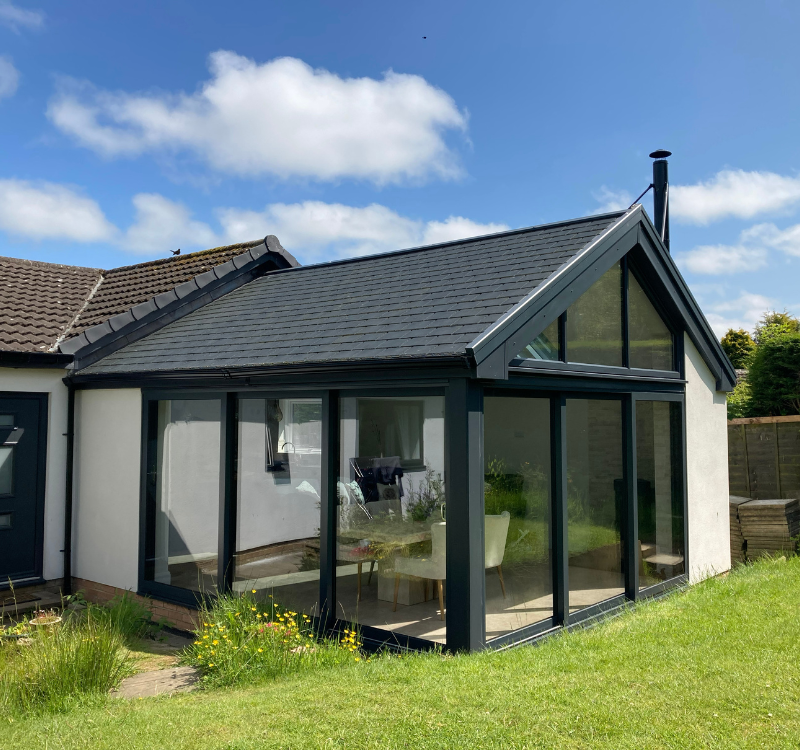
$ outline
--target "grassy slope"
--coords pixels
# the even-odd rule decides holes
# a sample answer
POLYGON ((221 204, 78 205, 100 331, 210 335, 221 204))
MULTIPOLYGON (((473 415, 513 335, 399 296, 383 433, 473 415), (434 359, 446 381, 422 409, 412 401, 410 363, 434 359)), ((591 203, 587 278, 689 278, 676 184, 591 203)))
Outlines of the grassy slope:
POLYGON ((0 746, 4 748, 171 748, 351 748, 681 748, 795 748, 800 746, 800 557, 786 562, 767 562, 697 586, 683 593, 646 605, 591 630, 552 639, 540 647, 466 657, 417 656, 406 659, 382 659, 272 683, 262 687, 126 702, 66 715, 8 723, 0 716, 0 746))

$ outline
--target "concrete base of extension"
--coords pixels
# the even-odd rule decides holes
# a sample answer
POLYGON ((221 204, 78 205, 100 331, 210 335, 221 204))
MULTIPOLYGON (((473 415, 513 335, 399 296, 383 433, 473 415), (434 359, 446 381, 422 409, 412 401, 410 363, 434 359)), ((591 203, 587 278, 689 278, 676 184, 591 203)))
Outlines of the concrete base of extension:
POLYGON ((198 671, 194 667, 183 666, 141 673, 123 680, 118 690, 112 691, 112 697, 135 699, 190 691, 196 689, 199 676, 198 671))

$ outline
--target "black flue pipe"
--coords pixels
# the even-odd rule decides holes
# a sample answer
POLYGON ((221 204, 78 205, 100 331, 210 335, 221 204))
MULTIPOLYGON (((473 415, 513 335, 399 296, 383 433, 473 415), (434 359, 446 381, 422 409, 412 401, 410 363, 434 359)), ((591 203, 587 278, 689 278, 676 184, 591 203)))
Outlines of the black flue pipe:
POLYGON ((667 250, 670 251, 669 216, 669 186, 667 157, 672 154, 668 150, 660 149, 651 153, 650 157, 654 159, 653 166, 654 221, 655 227, 667 250))

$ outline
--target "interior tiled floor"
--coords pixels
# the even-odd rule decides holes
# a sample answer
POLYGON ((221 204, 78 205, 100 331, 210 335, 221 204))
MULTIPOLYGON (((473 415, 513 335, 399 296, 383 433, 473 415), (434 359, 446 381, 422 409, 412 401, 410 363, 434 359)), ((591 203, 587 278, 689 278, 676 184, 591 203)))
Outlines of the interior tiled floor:
MULTIPOLYGON (((361 600, 357 601, 357 569, 355 564, 337 567, 337 616, 342 619, 444 644, 446 639, 445 623, 440 618, 438 598, 433 597, 432 586, 428 590, 429 600, 411 605, 398 604, 396 613, 392 611, 394 603, 378 598, 378 570, 370 579, 368 563, 363 566, 361 600)), ((507 595, 503 597, 497 570, 486 570, 486 639, 494 638, 551 617, 553 604, 550 568, 545 565, 503 570, 507 595)), ((270 560, 253 561, 237 568, 237 589, 244 590, 251 586, 274 595, 275 599, 288 608, 316 615, 318 606, 319 571, 298 571, 296 558, 275 556, 270 560)), ((624 592, 624 584, 620 573, 569 566, 570 611, 574 612, 624 592)))

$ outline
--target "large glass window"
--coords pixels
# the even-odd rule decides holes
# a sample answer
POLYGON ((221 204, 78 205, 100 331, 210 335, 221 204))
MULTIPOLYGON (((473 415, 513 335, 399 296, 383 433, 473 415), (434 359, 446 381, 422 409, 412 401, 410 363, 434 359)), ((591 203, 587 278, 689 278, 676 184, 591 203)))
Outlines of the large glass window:
POLYGON ((626 507, 626 497, 623 468, 623 429, 621 400, 567 399, 567 492, 569 576, 569 600, 570 612, 588 606, 625 592, 622 558, 623 551, 621 529, 626 507))
POLYGON ((255 589, 272 595, 282 606, 310 613, 318 613, 320 558, 321 429, 321 400, 310 398, 241 398, 238 407, 237 524, 233 590, 255 589))
POLYGON ((444 398, 440 396, 377 398, 346 397, 340 400, 340 446, 336 546, 338 618, 439 642, 445 642, 446 572, 446 514, 444 472, 444 398))
POLYGON ((221 401, 217 399, 159 400, 150 413, 156 424, 149 472, 154 483, 150 488, 146 535, 145 580, 199 592, 213 592, 216 586, 218 567, 218 529, 221 492, 221 401))
POLYGON ((684 522, 680 442, 680 404, 676 402, 656 401, 636 401, 636 451, 637 471, 639 580, 641 589, 684 573, 684 522))
POLYGON ((597 281, 567 309, 567 358, 569 362, 612 366, 623 366, 622 269, 619 261, 597 281))
POLYGON ((634 275, 629 272, 628 292, 630 356, 630 367, 659 370, 674 370, 673 336, 634 275))
POLYGON ((488 397, 484 399, 484 478, 485 516, 484 523, 486 583, 486 638, 492 638, 551 617, 553 613, 551 530, 550 400, 546 398, 488 397))

